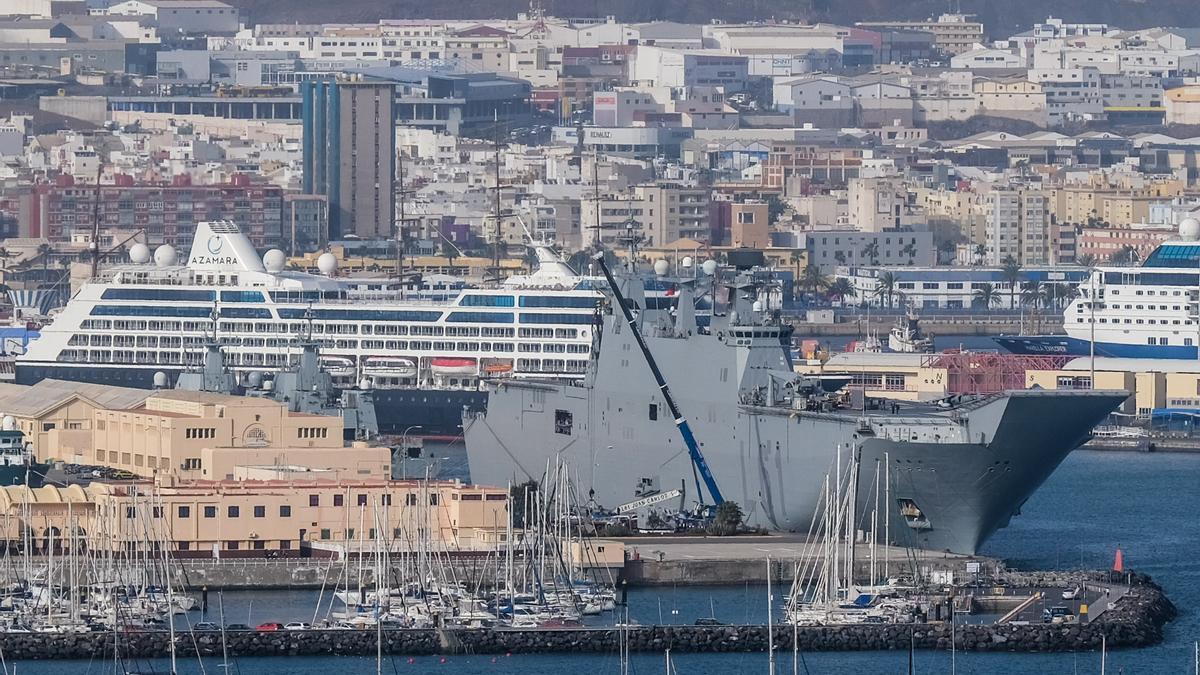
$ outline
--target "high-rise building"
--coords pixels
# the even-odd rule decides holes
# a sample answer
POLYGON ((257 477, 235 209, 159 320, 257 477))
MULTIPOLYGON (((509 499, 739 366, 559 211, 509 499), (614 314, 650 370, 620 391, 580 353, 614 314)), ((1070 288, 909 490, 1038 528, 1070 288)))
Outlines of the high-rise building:
POLYGON ((325 195, 328 199, 328 223, 331 240, 351 235, 364 239, 388 239, 395 236, 394 176, 396 162, 394 84, 375 80, 357 79, 339 79, 335 81, 309 81, 302 84, 304 193, 325 195))

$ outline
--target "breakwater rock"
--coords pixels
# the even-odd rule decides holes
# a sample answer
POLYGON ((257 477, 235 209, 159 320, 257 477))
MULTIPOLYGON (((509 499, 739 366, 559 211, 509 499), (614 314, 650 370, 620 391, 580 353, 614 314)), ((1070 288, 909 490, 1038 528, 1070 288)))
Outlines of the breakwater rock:
MULTIPOLYGON (((384 653, 395 655, 584 652, 615 652, 623 638, 633 651, 724 652, 751 652, 767 650, 767 627, 759 625, 740 626, 632 626, 627 628, 537 629, 386 630, 378 634, 373 630, 231 631, 224 634, 225 648, 234 656, 375 655, 379 639, 384 653)), ((1176 610, 1158 586, 1142 575, 1130 575, 1131 590, 1094 621, 1084 624, 981 624, 952 626, 944 623, 891 625, 874 624, 816 627, 775 626, 774 637, 777 650, 791 650, 793 635, 803 651, 907 650, 912 644, 918 649, 950 649, 952 638, 957 649, 968 651, 1059 652, 1099 650, 1103 636, 1110 649, 1144 647, 1162 641, 1162 625, 1174 617, 1176 610)), ((59 634, 41 633, 0 633, 0 645, 7 659, 73 659, 111 657, 115 650, 128 658, 162 657, 169 654, 170 636, 161 630, 136 632, 59 634)), ((222 635, 218 632, 176 634, 176 651, 181 657, 198 653, 217 657, 222 653, 222 635)))

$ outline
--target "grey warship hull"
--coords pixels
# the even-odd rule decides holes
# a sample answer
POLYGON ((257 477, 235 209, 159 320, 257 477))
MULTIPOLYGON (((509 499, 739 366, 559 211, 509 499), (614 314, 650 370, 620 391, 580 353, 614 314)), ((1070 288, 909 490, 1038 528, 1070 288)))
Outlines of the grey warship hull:
MULTIPOLYGON (((1009 391, 946 406, 906 405, 891 413, 821 406, 795 394, 790 363, 780 343, 780 327, 738 324, 738 313, 704 334, 687 323, 689 316, 673 317, 669 326, 645 311, 642 332, 726 499, 740 504, 749 522, 777 530, 806 532, 818 507, 826 476, 856 462, 859 512, 878 511, 875 537, 900 545, 972 554, 1013 516, 1062 461, 1129 393, 1121 391, 1009 391)), ((694 465, 627 326, 605 316, 591 370, 581 383, 502 381, 491 385, 486 411, 464 414, 464 430, 472 480, 491 485, 542 479, 549 465, 565 463, 578 490, 611 508, 653 491, 682 487, 693 502, 699 489, 694 465)))

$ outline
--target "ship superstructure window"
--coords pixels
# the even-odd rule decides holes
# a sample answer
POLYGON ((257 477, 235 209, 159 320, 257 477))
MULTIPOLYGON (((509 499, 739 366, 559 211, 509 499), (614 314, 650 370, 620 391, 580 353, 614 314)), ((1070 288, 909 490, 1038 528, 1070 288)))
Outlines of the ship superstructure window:
POLYGON ((650 403, 648 409, 648 416, 649 420, 654 421, 658 419, 658 405, 655 403, 650 403))
POLYGON ((487 295, 464 295, 459 303, 460 306, 483 307, 513 307, 515 303, 514 296, 504 295, 489 296, 487 295))
POLYGON ((573 419, 573 415, 570 411, 562 410, 555 410, 555 433, 559 434, 568 435, 572 435, 573 419))

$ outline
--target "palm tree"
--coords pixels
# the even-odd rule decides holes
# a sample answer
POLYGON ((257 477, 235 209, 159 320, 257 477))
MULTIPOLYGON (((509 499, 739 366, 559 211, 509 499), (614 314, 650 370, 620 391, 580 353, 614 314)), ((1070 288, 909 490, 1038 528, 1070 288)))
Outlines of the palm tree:
POLYGON ((454 265, 454 261, 460 254, 458 247, 448 240, 445 240, 442 245, 442 256, 447 258, 449 270, 447 274, 454 275, 455 271, 454 265))
POLYGON ((976 245, 974 249, 974 256, 976 266, 982 265, 985 258, 987 250, 985 245, 981 243, 976 245))
POLYGON ((1140 258, 1140 254, 1136 248, 1130 245, 1125 245, 1110 256, 1110 262, 1117 265, 1132 265, 1138 262, 1140 258))
POLYGON ((914 243, 910 241, 900 250, 901 255, 906 255, 908 258, 908 264, 913 266, 917 251, 914 243))
POLYGON ((799 281, 800 289, 808 291, 810 295, 814 295, 830 286, 830 282, 827 276, 823 274, 819 266, 814 264, 809 264, 804 269, 799 281))
POLYGON ((828 286, 827 293, 830 298, 837 298, 838 302, 844 304, 845 298, 850 297, 851 298, 857 295, 856 290, 847 278, 837 278, 828 286))
POLYGON ((1054 306, 1059 307, 1065 307, 1077 294, 1077 286, 1067 283, 1055 283, 1050 286, 1050 291, 1054 306))
POLYGON ((1047 297, 1047 289, 1041 281, 1031 280, 1022 284, 1022 303, 1031 306, 1036 310, 1040 308, 1044 304, 1047 297))
POLYGON ((1076 264, 1085 267, 1093 267, 1096 263, 1096 256, 1092 254, 1084 254, 1076 258, 1076 264))
POLYGON ((897 281, 895 275, 889 271, 883 271, 877 278, 877 284, 874 293, 876 297, 886 300, 888 308, 892 307, 892 299, 896 292, 897 281))
POLYGON ((940 255, 940 262, 954 259, 957 246, 956 242, 952 240, 944 240, 938 244, 937 249, 940 255))
POLYGON ((846 265, 846 255, 843 250, 836 251, 834 256, 836 262, 840 265, 846 265))
POLYGON ((872 265, 878 265, 879 247, 877 241, 871 241, 862 248, 861 255, 869 260, 872 265))
POLYGON ((48 282, 48 267, 51 253, 53 252, 53 247, 48 243, 43 243, 37 246, 37 252, 41 260, 42 268, 42 282, 48 282))
POLYGON ((1016 309, 1016 296, 1017 286, 1021 276, 1021 265, 1010 255, 1003 260, 1001 273, 1002 279, 1009 285, 1010 303, 1010 309, 1016 309))
POLYGON ((974 299, 973 304, 982 307, 986 309, 990 309, 1000 304, 1001 298, 999 290, 991 283, 982 283, 974 292, 974 299))

